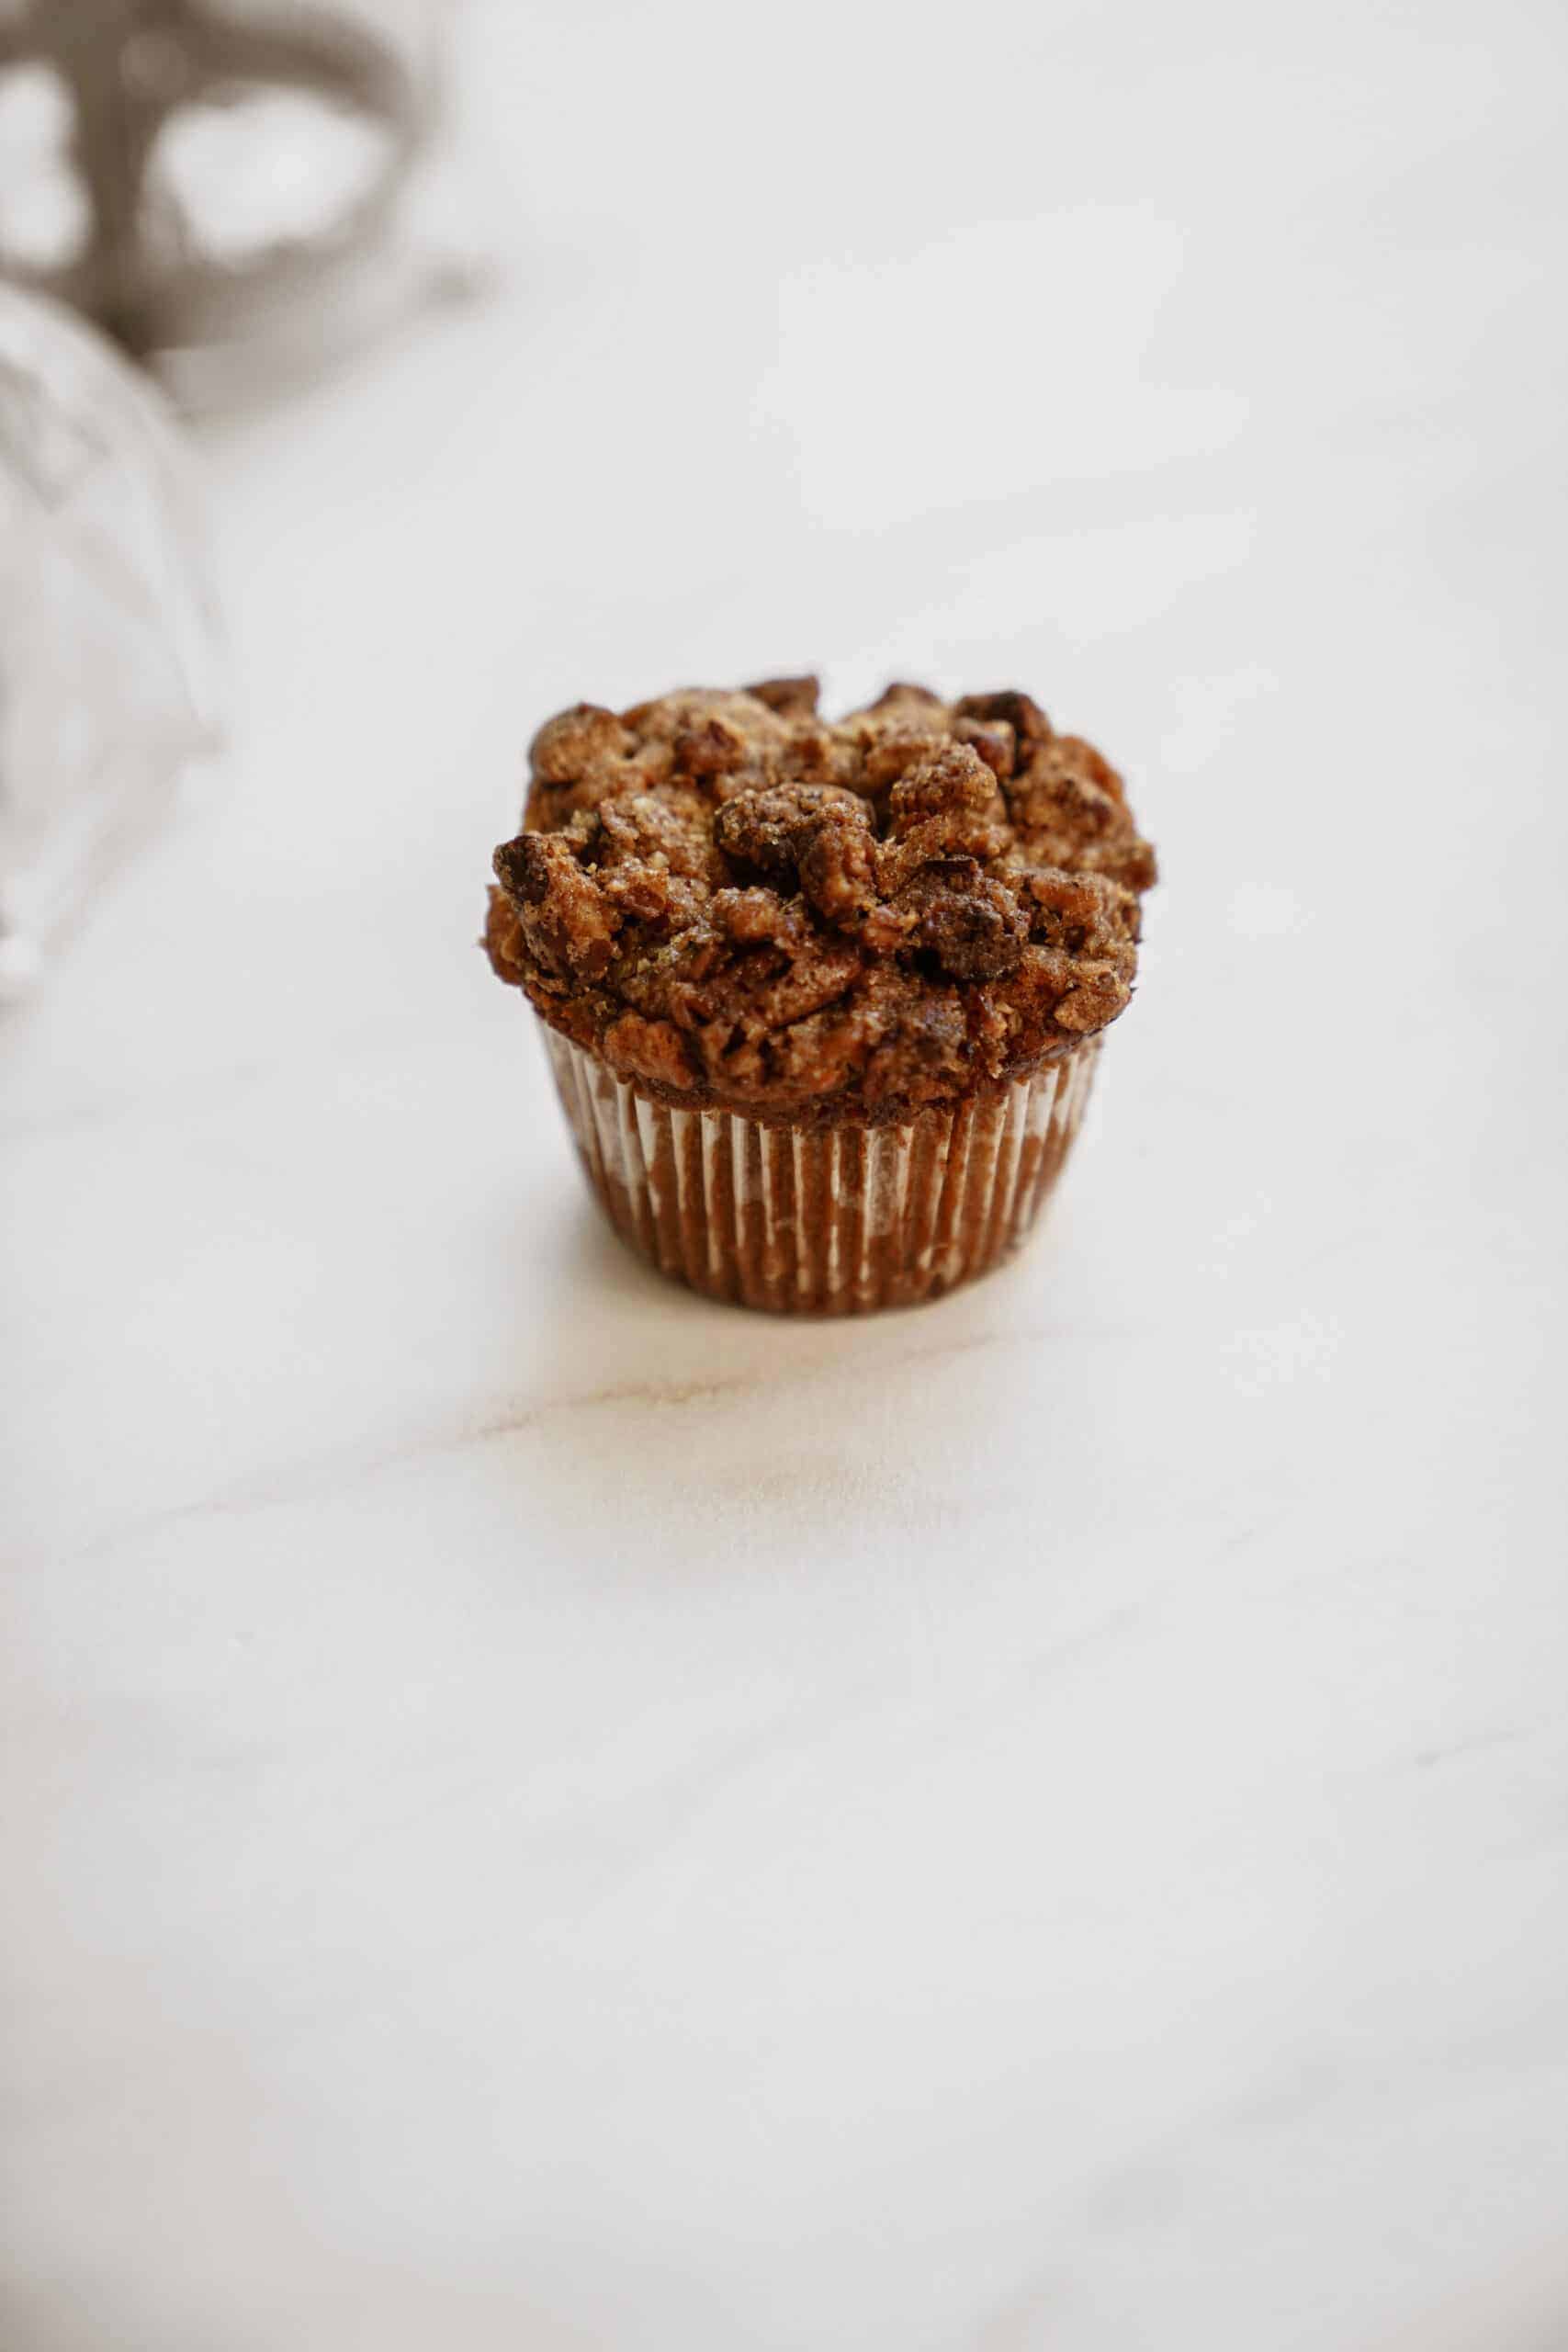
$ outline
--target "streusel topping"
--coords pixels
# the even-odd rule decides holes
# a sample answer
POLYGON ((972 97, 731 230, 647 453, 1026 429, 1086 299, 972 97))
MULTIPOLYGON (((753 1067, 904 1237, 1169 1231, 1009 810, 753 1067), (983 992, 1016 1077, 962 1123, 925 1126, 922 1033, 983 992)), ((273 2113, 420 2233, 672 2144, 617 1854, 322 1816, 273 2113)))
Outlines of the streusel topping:
POLYGON ((485 944, 499 977, 522 987, 545 1020, 662 1100, 781 1118, 880 1123, 1021 1074, 1113 1021, 1130 1001, 1139 932, 1139 895, 1156 880, 1155 854, 1134 827, 1120 776, 1088 741, 1055 732, 1037 704, 1017 690, 945 701, 918 686, 893 685, 871 707, 833 723, 818 717, 815 679, 779 679, 740 692, 680 691, 619 714, 584 703, 548 720, 534 741, 524 831, 498 849, 485 944))

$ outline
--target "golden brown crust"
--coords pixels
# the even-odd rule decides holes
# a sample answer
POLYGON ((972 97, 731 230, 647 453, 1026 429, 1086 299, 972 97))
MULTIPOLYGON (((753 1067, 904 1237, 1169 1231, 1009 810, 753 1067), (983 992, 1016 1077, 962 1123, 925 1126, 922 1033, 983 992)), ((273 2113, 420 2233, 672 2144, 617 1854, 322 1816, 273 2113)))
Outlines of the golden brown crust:
POLYGON ((836 724, 818 717, 816 680, 785 678, 739 692, 677 692, 622 713, 581 704, 547 721, 534 741, 524 831, 498 849, 485 944, 499 977, 523 988, 545 1020, 660 1098, 794 1122, 886 1122, 1021 1075, 1113 1020, 1128 1002, 1135 968, 1140 893, 1155 881, 1155 854, 1134 829, 1121 778, 1088 742, 1057 734, 1030 697, 1013 691, 942 701, 919 686, 900 685, 836 724))

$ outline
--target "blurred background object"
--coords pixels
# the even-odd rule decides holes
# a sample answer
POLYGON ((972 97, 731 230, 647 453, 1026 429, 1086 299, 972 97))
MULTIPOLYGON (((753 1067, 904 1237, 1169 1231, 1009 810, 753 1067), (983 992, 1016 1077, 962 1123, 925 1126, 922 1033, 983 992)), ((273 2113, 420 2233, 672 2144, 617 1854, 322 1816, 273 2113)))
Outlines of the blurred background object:
POLYGON ((81 309, 138 357, 223 348, 339 345, 407 296, 422 274, 395 237, 404 185, 437 117, 435 17, 430 0, 0 0, 0 268, 81 309))
POLYGON ((102 859, 152 818, 188 763, 214 742, 214 647, 185 459, 159 396, 98 334, 51 302, 0 285, 0 994, 20 989, 36 974, 47 937, 79 901, 102 859))

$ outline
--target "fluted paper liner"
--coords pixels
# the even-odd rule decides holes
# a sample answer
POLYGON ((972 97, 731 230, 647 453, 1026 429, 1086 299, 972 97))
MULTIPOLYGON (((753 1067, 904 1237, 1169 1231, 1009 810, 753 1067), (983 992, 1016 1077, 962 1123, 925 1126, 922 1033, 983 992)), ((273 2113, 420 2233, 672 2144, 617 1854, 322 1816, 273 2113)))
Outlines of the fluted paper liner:
POLYGON ((662 1272, 713 1297, 776 1311, 824 1315, 862 1312, 932 1298, 987 1271, 1021 1244, 1039 1216, 1082 1119, 1100 1046, 1095 1035, 1033 1074, 947 1107, 925 1109, 904 1125, 774 1126, 720 1110, 675 1109, 639 1091, 599 1058, 545 1028, 557 1085, 589 1180, 617 1233, 662 1272))

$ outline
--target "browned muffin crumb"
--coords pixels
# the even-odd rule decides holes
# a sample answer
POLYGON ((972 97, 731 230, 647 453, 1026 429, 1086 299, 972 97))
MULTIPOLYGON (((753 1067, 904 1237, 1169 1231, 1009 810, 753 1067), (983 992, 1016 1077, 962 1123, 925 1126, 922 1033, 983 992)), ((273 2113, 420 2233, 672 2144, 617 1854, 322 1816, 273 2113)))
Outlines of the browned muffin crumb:
POLYGON ((832 724, 818 717, 815 679, 765 681, 743 692, 681 691, 620 713, 581 704, 551 718, 535 738, 524 831, 498 849, 485 944, 498 976, 524 988, 544 1019, 647 1090, 671 1102, 732 1108, 753 1116, 883 1122, 1024 1072, 1111 1022, 1128 1002, 1135 967, 1140 895, 1156 877, 1154 853, 1134 827, 1121 778, 1088 742, 1057 733, 1026 694, 999 691, 945 703, 919 685, 893 685, 870 707, 832 724))

